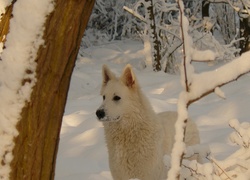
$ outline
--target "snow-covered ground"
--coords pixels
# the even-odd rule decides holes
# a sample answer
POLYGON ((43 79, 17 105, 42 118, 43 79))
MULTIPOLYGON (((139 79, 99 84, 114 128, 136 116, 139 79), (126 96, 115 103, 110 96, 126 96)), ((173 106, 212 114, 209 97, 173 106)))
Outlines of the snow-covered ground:
MULTIPOLYGON (((56 180, 111 180, 110 170, 109 172, 107 150, 105 144, 102 124, 96 120, 95 112, 101 103, 102 99, 99 93, 101 87, 102 77, 101 72, 103 64, 106 64, 119 76, 124 66, 128 63, 132 64, 143 91, 149 99, 156 112, 177 109, 177 99, 182 89, 179 75, 171 75, 160 72, 156 73, 150 68, 143 69, 143 46, 141 43, 132 41, 119 41, 99 46, 93 47, 83 50, 84 58, 78 58, 72 77, 70 89, 61 131, 61 137, 57 159, 56 174, 56 180)), ((211 94, 192 104, 189 108, 189 116, 196 122, 200 132, 201 139, 201 143, 209 145, 213 156, 219 160, 223 159, 239 148, 232 144, 228 139, 229 134, 234 131, 227 125, 230 119, 236 118, 241 122, 245 121, 250 122, 250 75, 246 74, 235 81, 221 88, 227 99, 222 99, 215 94, 211 94)), ((196 74, 197 73, 213 69, 215 69, 224 63, 216 63, 213 65, 202 62, 194 64, 196 74)))

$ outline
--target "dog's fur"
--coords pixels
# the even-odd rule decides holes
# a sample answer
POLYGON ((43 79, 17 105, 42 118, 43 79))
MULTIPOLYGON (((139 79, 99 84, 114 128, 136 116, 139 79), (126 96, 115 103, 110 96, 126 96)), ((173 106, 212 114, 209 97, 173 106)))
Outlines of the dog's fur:
MULTIPOLYGON (((142 92, 134 73, 130 65, 126 66, 120 78, 117 78, 109 69, 105 64, 103 67, 103 82, 101 92, 102 97, 103 95, 103 102, 99 109, 96 112, 98 119, 103 122, 106 141, 108 149, 110 170, 114 180, 127 180, 133 178, 138 178, 142 180, 161 180, 165 178, 167 171, 163 163, 163 156, 166 154, 170 154, 174 141, 175 129, 174 125, 177 117, 177 112, 165 112, 158 114, 155 113, 147 99, 142 92)), ((199 138, 198 131, 195 124, 192 121, 188 120, 185 139, 186 145, 191 145, 199 143, 199 138)))

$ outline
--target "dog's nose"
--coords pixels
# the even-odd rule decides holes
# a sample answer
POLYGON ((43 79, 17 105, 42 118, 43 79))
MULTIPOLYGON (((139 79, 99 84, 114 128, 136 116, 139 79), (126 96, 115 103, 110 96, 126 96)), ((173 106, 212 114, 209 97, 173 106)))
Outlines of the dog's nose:
POLYGON ((98 119, 101 119, 105 117, 105 114, 104 109, 98 109, 96 112, 96 117, 97 115, 98 119))

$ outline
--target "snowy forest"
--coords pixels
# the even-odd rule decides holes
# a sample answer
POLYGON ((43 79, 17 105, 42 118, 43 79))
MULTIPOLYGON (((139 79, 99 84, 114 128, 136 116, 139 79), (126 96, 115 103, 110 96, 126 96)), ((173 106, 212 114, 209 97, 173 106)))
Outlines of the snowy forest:
MULTIPOLYGON (((129 38, 130 39, 136 39, 144 44, 144 48, 148 50, 149 54, 145 55, 146 57, 145 65, 152 64, 155 71, 163 71, 169 73, 175 73, 178 69, 177 65, 180 63, 180 56, 179 51, 183 42, 180 36, 179 20, 178 19, 179 9, 174 0, 165 1, 163 0, 139 0, 118 1, 106 0, 97 0, 95 5, 87 28, 81 46, 88 47, 101 43, 129 38)), ((189 34, 192 38, 194 48, 198 50, 210 50, 216 53, 216 61, 229 61, 243 53, 249 49, 249 33, 250 29, 249 24, 249 3, 247 0, 243 1, 237 0, 207 0, 201 1, 183 0, 185 8, 184 12, 189 22, 189 34)))
MULTIPOLYGON (((103 0, 75 2, 56 0, 17 0, 2 0, 0 4, 0 156, 0 180, 28 178, 26 179, 67 179, 112 180, 107 163, 107 156, 102 127, 97 121, 93 113, 100 103, 99 94, 102 64, 109 64, 114 71, 119 72, 123 65, 129 63, 133 65, 148 94, 154 108, 164 111, 166 107, 178 111, 175 142, 171 155, 162 157, 168 169, 168 179, 231 180, 248 180, 250 176, 250 127, 249 100, 250 42, 250 0, 103 0), (233 97, 238 92, 241 96, 234 101, 238 109, 243 106, 244 111, 230 115, 226 107, 215 115, 225 114, 223 127, 228 126, 222 139, 220 133, 210 130, 222 141, 228 138, 233 148, 226 152, 221 151, 219 160, 214 155, 215 150, 209 148, 211 141, 205 140, 207 130, 202 129, 209 116, 209 111, 199 109, 199 105, 204 108, 210 106, 215 108, 223 106, 221 100, 226 101, 227 97, 225 91, 233 97), (182 145, 185 134, 185 121, 191 114, 195 116, 194 120, 198 125, 205 143, 191 147, 186 147, 182 145), (182 159, 193 154, 202 156, 204 163, 182 159), (238 90, 230 84, 243 77, 238 90), (168 88, 176 91, 172 94, 165 93, 168 88), (98 156, 91 154, 98 151, 98 156), (212 104, 219 101, 218 106, 212 104), (6 22, 10 23, 7 27, 6 22)), ((219 145, 212 144, 213 149, 219 149, 219 145)), ((216 126, 216 119, 211 121, 216 126)), ((229 146, 223 146, 224 150, 229 146)))

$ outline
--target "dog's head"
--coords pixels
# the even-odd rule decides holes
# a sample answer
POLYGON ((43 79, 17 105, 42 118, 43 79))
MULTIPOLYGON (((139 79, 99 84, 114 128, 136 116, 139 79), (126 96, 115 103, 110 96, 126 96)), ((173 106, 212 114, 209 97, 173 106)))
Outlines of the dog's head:
POLYGON ((103 65, 102 73, 103 79, 101 91, 101 94, 103 98, 103 102, 101 106, 97 109, 96 114, 97 118, 101 121, 106 122, 115 121, 113 122, 118 121, 131 112, 131 108, 134 100, 134 97, 138 88, 139 87, 134 73, 131 67, 131 65, 127 65, 124 69, 122 74, 121 77, 117 78, 110 70, 106 65, 103 65))

